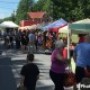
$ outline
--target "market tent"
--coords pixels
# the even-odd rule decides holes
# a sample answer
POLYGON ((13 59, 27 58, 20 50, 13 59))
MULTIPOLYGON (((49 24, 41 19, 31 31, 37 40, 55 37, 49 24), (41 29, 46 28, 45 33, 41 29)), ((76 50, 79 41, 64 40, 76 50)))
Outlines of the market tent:
POLYGON ((61 19, 54 21, 56 22, 51 23, 44 27, 42 28, 45 30, 50 30, 51 29, 53 31, 58 29, 68 24, 65 20, 61 18, 61 19))
POLYGON ((11 21, 5 21, 1 23, 0 26, 2 28, 18 28, 19 26, 13 22, 11 21))
POLYGON ((42 28, 43 31, 48 31, 51 27, 52 23, 49 23, 43 27, 42 28))
POLYGON ((58 20, 52 23, 52 27, 50 28, 57 28, 62 27, 68 24, 65 20, 61 18, 61 19, 58 20))
POLYGON ((46 24, 37 24, 37 29, 38 29, 42 30, 45 25, 46 24))
POLYGON ((37 25, 36 24, 29 26, 19 27, 19 30, 23 31, 24 30, 32 30, 32 29, 36 30, 37 29, 37 25))
POLYGON ((59 29, 59 33, 66 34, 70 33, 69 25, 67 25, 59 29))
POLYGON ((69 25, 69 29, 70 28, 72 33, 77 33, 82 34, 89 33, 90 31, 90 19, 82 19, 84 20, 77 21, 69 25))

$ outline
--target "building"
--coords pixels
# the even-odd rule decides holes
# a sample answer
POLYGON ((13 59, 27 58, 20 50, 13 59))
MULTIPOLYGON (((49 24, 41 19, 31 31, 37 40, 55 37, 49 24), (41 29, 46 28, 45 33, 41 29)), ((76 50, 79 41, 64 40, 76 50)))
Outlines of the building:
POLYGON ((34 24, 42 24, 48 22, 49 18, 46 12, 40 11, 36 12, 29 12, 27 13, 28 17, 28 20, 24 20, 20 21, 20 26, 30 26, 34 24))

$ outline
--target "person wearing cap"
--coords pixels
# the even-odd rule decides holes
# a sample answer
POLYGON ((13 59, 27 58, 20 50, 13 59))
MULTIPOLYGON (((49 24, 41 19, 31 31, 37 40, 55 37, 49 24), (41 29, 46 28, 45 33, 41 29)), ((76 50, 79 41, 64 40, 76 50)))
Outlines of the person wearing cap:
POLYGON ((86 76, 85 71, 88 65, 89 68, 90 66, 90 35, 85 35, 84 38, 84 42, 78 44, 75 48, 73 57, 76 63, 76 70, 75 71, 77 83, 80 83, 85 76, 86 76))
POLYGON ((65 71, 66 65, 65 61, 63 57, 63 50, 64 46, 63 42, 59 41, 55 43, 55 48, 53 52, 52 51, 51 60, 51 65, 50 72, 50 76, 53 82, 54 82, 55 88, 54 90, 64 90, 64 85, 65 71))

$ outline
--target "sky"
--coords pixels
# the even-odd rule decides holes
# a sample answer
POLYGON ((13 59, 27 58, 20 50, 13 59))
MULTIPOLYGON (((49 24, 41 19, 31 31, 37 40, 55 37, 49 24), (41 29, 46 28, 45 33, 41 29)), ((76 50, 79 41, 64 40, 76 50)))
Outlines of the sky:
MULTIPOLYGON (((9 17, 12 13, 16 11, 19 3, 21 1, 19 0, 0 0, 0 19, 2 19, 6 17, 9 17)), ((39 0, 35 0, 37 1, 39 0)))

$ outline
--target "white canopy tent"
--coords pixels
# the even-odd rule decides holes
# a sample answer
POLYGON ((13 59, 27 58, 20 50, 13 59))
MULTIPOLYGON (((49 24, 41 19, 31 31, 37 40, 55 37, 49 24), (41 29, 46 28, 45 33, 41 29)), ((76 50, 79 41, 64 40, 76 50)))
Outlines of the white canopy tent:
POLYGON ((83 34, 87 33, 85 34, 90 33, 90 19, 88 18, 86 19, 81 20, 71 23, 69 26, 69 27, 72 33, 83 34))
POLYGON ((69 35, 68 38, 68 59, 70 57, 69 53, 70 55, 69 51, 70 39, 70 35, 72 33, 81 34, 90 34, 90 19, 88 18, 86 19, 85 19, 73 22, 74 23, 69 24, 69 32, 70 34, 67 35, 69 35))
POLYGON ((69 30, 70 30, 68 25, 66 26, 65 26, 59 29, 59 33, 66 34, 70 33, 69 30))
POLYGON ((19 26, 12 21, 5 21, 1 23, 0 26, 2 28, 18 28, 19 26))
POLYGON ((37 25, 34 24, 34 25, 29 26, 19 27, 19 30, 23 31, 24 30, 32 30, 32 29, 36 30, 37 29, 37 25))

